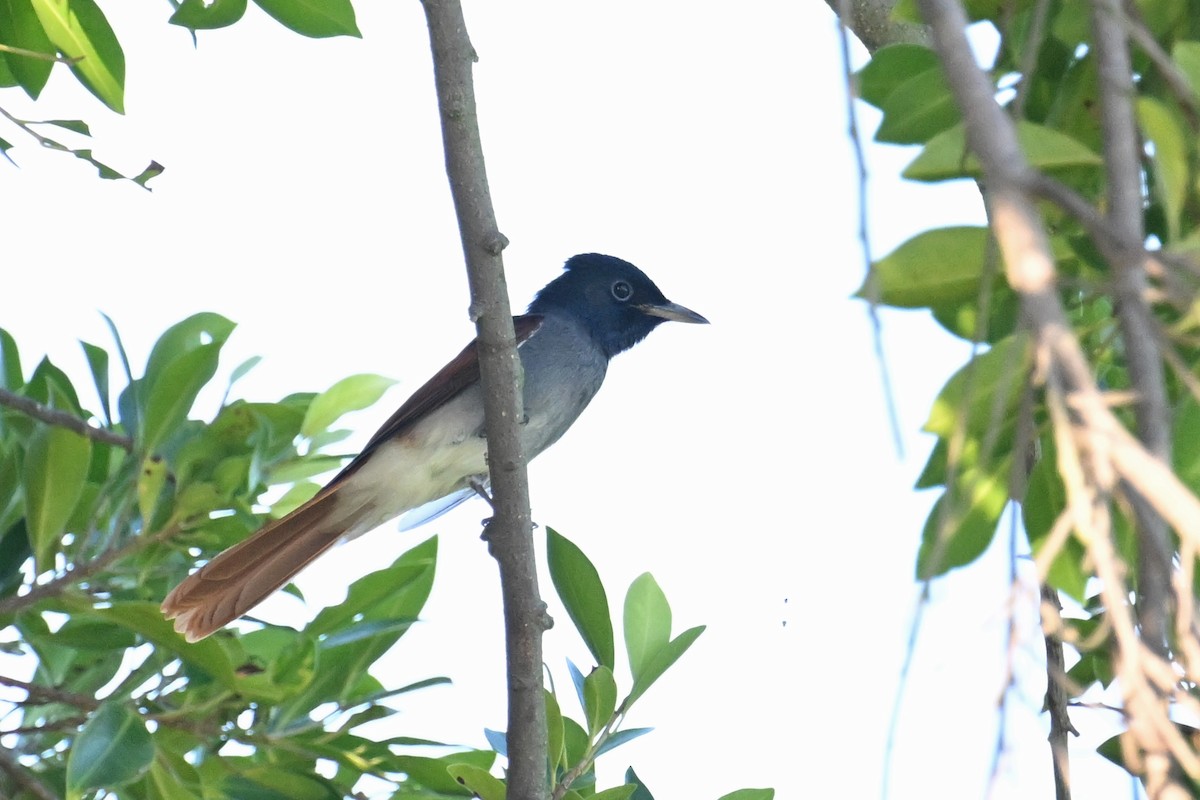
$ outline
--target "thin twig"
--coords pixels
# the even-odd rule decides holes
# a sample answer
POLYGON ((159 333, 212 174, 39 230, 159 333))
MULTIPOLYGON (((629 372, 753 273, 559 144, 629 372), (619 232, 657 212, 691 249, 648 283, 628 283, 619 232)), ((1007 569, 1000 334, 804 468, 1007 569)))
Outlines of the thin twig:
POLYGON ((94 710, 99 707, 100 702, 90 695, 81 694, 25 681, 17 678, 0 675, 0 684, 20 689, 26 692, 30 699, 38 703, 63 703, 88 711, 94 710))
POLYGON ((8 53, 19 56, 57 63, 63 63, 69 65, 73 65, 80 61, 84 57, 69 57, 54 53, 47 53, 4 44, 0 44, 0 52, 8 53))
POLYGON ((856 94, 853 79, 847 20, 852 12, 851 0, 840 0, 837 24, 846 92, 848 136, 852 146, 858 181, 858 237, 865 264, 865 293, 872 333, 876 361, 878 365, 884 400, 897 457, 904 459, 904 443, 888 363, 883 343, 882 322, 879 313, 879 285, 869 235, 868 196, 867 190, 868 174, 857 118, 856 94))
POLYGON ((134 441, 129 437, 89 425, 85 420, 72 414, 43 405, 31 399, 23 397, 5 389, 0 389, 0 405, 11 408, 42 422, 67 429, 94 441, 120 447, 132 453, 134 441))
POLYGON ((1056 800, 1070 800, 1069 757, 1068 734, 1080 735, 1071 722, 1068 711, 1068 695, 1065 689, 1063 679, 1066 673, 1064 648, 1062 638, 1055 632, 1062 629, 1061 606, 1057 591, 1044 582, 1041 587, 1043 633, 1047 663, 1047 686, 1044 701, 1044 709, 1049 713, 1050 729, 1048 740, 1050 744, 1056 795, 1056 800))
POLYGON ((924 612, 929 602, 929 584, 927 580, 923 585, 913 617, 905 650, 904 662, 901 667, 888 725, 888 729, 884 749, 884 760, 881 778, 881 799, 887 800, 889 794, 892 762, 899 726, 900 712, 903 698, 915 656, 918 637, 924 612))
POLYGON ((0 600, 0 616, 8 615, 29 607, 42 600, 60 594, 68 588, 96 574, 116 562, 150 545, 164 541, 179 532, 180 528, 178 524, 171 524, 148 536, 136 536, 129 539, 121 545, 112 547, 82 565, 76 564, 75 568, 46 583, 32 586, 28 592, 22 595, 16 595, 0 600))
POLYGON ((1200 130, 1200 110, 1197 106, 1196 99, 1188 80, 1173 59, 1165 52, 1141 19, 1135 16, 1137 8, 1131 3, 1127 5, 1118 5, 1112 9, 1114 16, 1130 39, 1144 52, 1156 69, 1177 101, 1193 132, 1200 130))

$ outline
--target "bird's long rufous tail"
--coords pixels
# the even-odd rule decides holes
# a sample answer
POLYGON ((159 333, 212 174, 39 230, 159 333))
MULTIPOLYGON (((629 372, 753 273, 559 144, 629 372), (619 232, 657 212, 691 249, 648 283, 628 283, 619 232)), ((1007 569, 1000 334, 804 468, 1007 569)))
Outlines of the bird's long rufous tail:
POLYGON ((174 620, 175 629, 192 642, 200 640, 241 616, 285 584, 308 564, 339 540, 355 522, 356 514, 335 513, 337 488, 324 491, 283 517, 269 523, 245 540, 221 553, 181 582, 163 601, 161 608, 166 617, 174 620))

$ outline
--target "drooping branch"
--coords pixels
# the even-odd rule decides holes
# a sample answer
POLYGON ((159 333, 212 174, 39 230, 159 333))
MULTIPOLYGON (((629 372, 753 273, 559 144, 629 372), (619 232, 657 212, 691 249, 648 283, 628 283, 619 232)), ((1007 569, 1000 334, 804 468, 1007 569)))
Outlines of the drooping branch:
POLYGON ((54 426, 65 428, 95 441, 120 447, 131 452, 134 446, 133 440, 129 437, 104 429, 91 426, 84 419, 69 413, 43 405, 35 401, 0 388, 0 404, 21 412, 30 417, 54 426))
MULTIPOLYGON (((1106 224, 1124 242, 1141 242, 1144 238, 1140 143, 1132 104, 1135 94, 1128 43, 1120 21, 1121 11, 1118 0, 1093 0, 1092 25, 1097 66, 1107 192, 1106 224)), ((1169 463, 1171 446, 1168 409, 1162 360, 1158 353, 1154 322, 1146 296, 1147 279, 1140 246, 1121 250, 1113 264, 1115 305, 1132 386, 1136 394, 1135 417, 1138 436, 1150 453, 1169 463)), ((1168 608, 1171 596, 1171 570, 1172 548, 1167 527, 1161 515, 1135 492, 1128 492, 1135 519, 1138 544, 1137 609, 1143 643, 1160 658, 1167 658, 1168 608)), ((1155 737, 1139 737, 1150 747, 1145 760, 1147 790, 1152 797, 1159 796, 1168 779, 1170 763, 1164 745, 1155 737)))
POLYGON ((924 26, 897 20, 891 15, 897 0, 825 0, 827 4, 867 49, 871 53, 886 45, 900 43, 929 44, 929 34, 924 26))
MULTIPOLYGON (((1200 536, 1200 503, 1164 462, 1124 429, 1103 401, 1088 364, 1068 322, 1056 290, 1056 271, 1046 230, 1027 193, 1029 167, 1018 145, 1014 124, 996 103, 992 84, 976 65, 965 35, 967 19, 960 5, 952 0, 918 0, 922 13, 930 27, 944 73, 964 118, 969 146, 981 163, 994 230, 1005 260, 1008 282, 1021 296, 1023 322, 1032 332, 1047 373, 1047 383, 1059 397, 1063 411, 1055 425, 1060 437, 1065 424, 1071 427, 1070 443, 1079 450, 1084 479, 1068 485, 1076 526, 1083 526, 1093 514, 1101 518, 1088 526, 1096 531, 1093 548, 1104 547, 1109 533, 1104 505, 1116 479, 1132 486, 1159 513, 1175 524, 1181 535, 1195 542, 1200 536)), ((1140 743, 1143 747, 1157 739, 1170 742, 1169 721, 1139 689, 1147 686, 1145 664, 1157 660, 1152 654, 1143 654, 1131 628, 1120 629, 1118 665, 1131 715, 1144 717, 1147 734, 1140 743)), ((1093 551, 1093 559, 1104 571, 1105 599, 1117 620, 1125 609, 1119 573, 1112 569, 1106 553, 1093 551)), ((1065 451, 1060 446, 1060 469, 1065 451)))
POLYGON ((498 561, 503 595, 508 663, 508 750, 507 795, 510 800, 539 800, 547 796, 545 711, 542 684, 542 634, 549 624, 537 584, 525 457, 519 435, 518 421, 523 417, 515 339, 501 255, 507 242, 497 225, 488 187, 473 90, 472 63, 477 59, 467 33, 459 0, 422 0, 429 28, 447 169, 457 215, 471 291, 471 313, 477 327, 482 384, 484 391, 489 470, 495 500, 493 517, 485 530, 491 552, 498 561))

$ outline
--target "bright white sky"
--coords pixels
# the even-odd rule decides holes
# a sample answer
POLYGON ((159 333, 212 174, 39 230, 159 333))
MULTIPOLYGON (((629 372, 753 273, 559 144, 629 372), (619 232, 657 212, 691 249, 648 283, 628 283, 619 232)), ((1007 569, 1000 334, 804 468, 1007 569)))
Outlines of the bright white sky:
MULTIPOLYGON (((615 610, 636 575, 652 571, 673 605, 677 627, 710 626, 690 653, 638 704, 628 723, 657 731, 601 759, 601 784, 615 783, 631 762, 658 798, 713 798, 742 786, 775 786, 778 798, 879 796, 887 728, 917 598, 912 566, 930 496, 910 491, 933 439, 918 432, 931 400, 968 351, 922 314, 883 314, 906 458, 892 445, 865 308, 849 297, 864 275, 856 228, 857 186, 846 131, 844 82, 832 15, 820 0, 737 5, 705 3, 468 3, 466 21, 480 56, 476 84, 493 195, 509 248, 505 265, 518 309, 576 252, 607 251, 643 266, 669 297, 710 317, 711 327, 665 326, 615 363, 597 400, 566 437, 531 466, 535 518, 577 541, 597 564, 615 610)), ((377 408, 348 419, 361 444, 390 411, 470 338, 465 274, 444 172, 425 26, 419 3, 357 3, 363 40, 310 41, 288 32, 253 7, 234 28, 204 34, 194 51, 185 32, 166 25, 167 5, 105 4, 128 56, 127 117, 112 116, 64 75, 53 78, 36 110, 12 90, 2 105, 17 115, 89 119, 99 157, 134 175, 152 158, 167 166, 150 195, 131 184, 98 181, 86 165, 2 130, 21 169, 0 164, 0 216, 5 224, 0 323, 16 336, 28 371, 45 352, 87 387, 78 338, 109 345, 98 310, 116 319, 136 365, 167 325, 200 310, 217 311, 240 323, 222 361, 226 371, 254 353, 265 359, 238 387, 245 398, 272 400, 296 390, 321 390, 351 372, 379 372, 402 381, 377 408)), ((346 583, 432 534, 441 536, 439 574, 424 620, 379 664, 379 677, 393 686, 443 673, 456 683, 406 698, 403 733, 485 746, 482 727, 504 727, 502 632, 496 569, 476 534, 486 508, 474 502, 414 533, 383 529, 327 556, 298 582, 312 602, 336 603, 346 583)), ((996 700, 1003 686, 1009 600, 1004 545, 982 564, 935 583, 901 712, 891 775, 891 798, 958 798, 984 795, 995 744, 996 700)), ((894 178, 912 153, 871 146, 871 236, 878 256, 924 227, 980 220, 974 187, 904 185, 894 178)), ((1052 790, 1040 708, 1042 647, 1032 601, 1024 596, 1009 719, 1011 752, 994 797, 1048 796, 1052 790)), ((1077 793, 1126 797, 1129 783, 1087 753, 1112 730, 1107 726, 1084 739, 1074 762, 1077 793)), ((546 578, 542 588, 559 623, 546 639, 547 660, 572 712, 565 657, 589 663, 546 578)), ((294 621, 308 612, 279 597, 263 614, 294 621)))

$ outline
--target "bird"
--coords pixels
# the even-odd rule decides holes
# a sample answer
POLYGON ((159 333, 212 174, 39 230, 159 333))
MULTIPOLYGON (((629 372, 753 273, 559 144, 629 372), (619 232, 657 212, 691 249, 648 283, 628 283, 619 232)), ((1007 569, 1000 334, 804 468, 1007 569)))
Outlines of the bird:
MULTIPOLYGON (((370 439, 364 448, 311 499, 219 554, 184 579, 162 600, 161 611, 189 642, 199 641, 245 614, 337 542, 359 536, 397 517, 415 515, 411 528, 437 516, 487 485, 487 458, 482 391, 477 350, 474 341, 410 396, 370 439)), ((531 459, 559 440, 601 388, 610 359, 638 344, 663 321, 708 324, 702 315, 668 300, 654 282, 635 265, 610 255, 587 253, 568 258, 562 272, 536 294, 525 315, 513 317, 522 368, 524 416, 520 434, 526 458, 531 459)))

